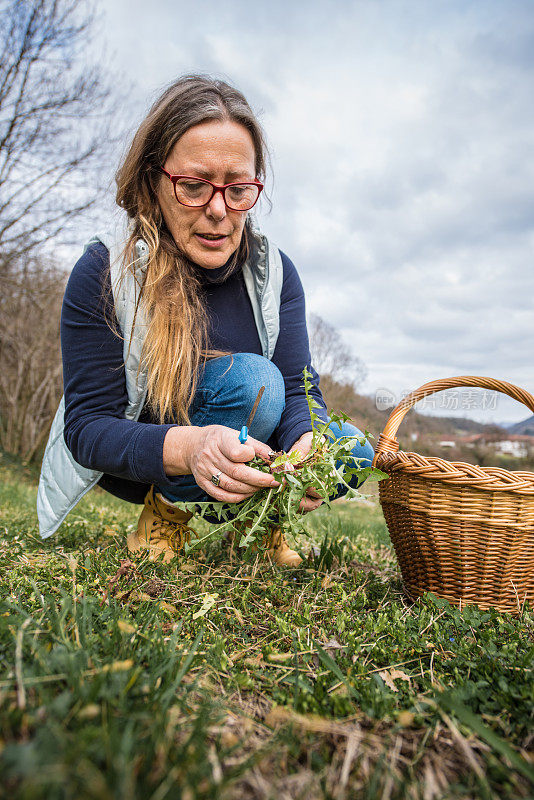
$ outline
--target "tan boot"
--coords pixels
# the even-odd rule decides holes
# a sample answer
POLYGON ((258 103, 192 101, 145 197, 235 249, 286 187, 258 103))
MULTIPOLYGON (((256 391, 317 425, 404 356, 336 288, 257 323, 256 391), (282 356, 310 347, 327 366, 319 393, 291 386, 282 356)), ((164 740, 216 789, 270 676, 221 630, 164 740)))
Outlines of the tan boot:
POLYGON ((277 566, 285 566, 294 568, 299 566, 302 560, 296 551, 290 549, 284 535, 282 533, 280 528, 274 528, 266 543, 268 548, 266 552, 277 566))
POLYGON ((191 513, 182 511, 170 503, 160 494, 156 494, 152 485, 145 498, 143 511, 141 513, 136 531, 129 533, 127 539, 128 551, 135 552, 146 548, 149 552, 149 560, 156 560, 163 552, 163 559, 166 564, 183 548, 184 542, 190 539, 191 529, 187 527, 187 522, 193 517, 191 513))

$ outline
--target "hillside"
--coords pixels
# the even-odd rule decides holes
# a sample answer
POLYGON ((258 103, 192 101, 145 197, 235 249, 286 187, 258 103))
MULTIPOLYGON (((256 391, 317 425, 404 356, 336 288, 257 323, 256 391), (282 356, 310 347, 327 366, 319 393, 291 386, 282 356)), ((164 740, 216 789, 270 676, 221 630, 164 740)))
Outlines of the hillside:
MULTIPOLYGON (((402 449, 411 449, 408 443, 417 440, 437 441, 471 433, 501 433, 505 430, 495 425, 485 425, 466 418, 434 416, 423 415, 412 409, 404 419, 399 430, 399 441, 402 449)), ((341 384, 325 376, 321 380, 321 388, 328 407, 347 412, 361 430, 367 429, 378 439, 389 417, 389 411, 379 411, 376 407, 374 398, 356 393, 350 384, 341 384)), ((534 417, 531 419, 534 432, 534 417)))
POLYGON ((520 422, 514 424, 508 427, 507 429, 510 434, 519 435, 527 435, 534 436, 534 415, 520 422))

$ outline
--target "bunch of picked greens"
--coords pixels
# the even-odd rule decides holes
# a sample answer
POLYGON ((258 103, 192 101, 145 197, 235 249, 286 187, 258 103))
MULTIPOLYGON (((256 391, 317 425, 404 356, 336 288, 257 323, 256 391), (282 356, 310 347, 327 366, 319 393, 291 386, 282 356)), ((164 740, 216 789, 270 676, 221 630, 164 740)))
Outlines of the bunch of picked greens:
POLYGON ((364 479, 379 480, 388 476, 376 468, 358 466, 363 459, 354 459, 351 452, 358 443, 362 445, 371 437, 367 430, 362 437, 336 437, 330 428, 348 421, 348 415, 330 412, 329 421, 325 422, 316 414, 315 409, 320 407, 310 393, 311 373, 305 368, 303 372, 305 390, 313 432, 311 449, 305 457, 297 450, 290 453, 279 452, 269 464, 257 456, 249 463, 253 468, 273 474, 280 482, 280 487, 258 490, 248 499, 237 504, 219 502, 179 503, 180 507, 212 520, 216 518, 220 524, 216 524, 205 536, 195 539, 186 545, 186 552, 197 547, 208 539, 230 533, 234 535, 236 544, 247 551, 261 549, 274 527, 280 527, 284 533, 295 534, 305 532, 304 516, 299 509, 300 502, 311 487, 316 491, 327 506, 332 506, 329 498, 337 493, 340 484, 346 488, 346 497, 351 498, 361 497, 360 493, 348 484, 354 475, 359 485, 364 479))

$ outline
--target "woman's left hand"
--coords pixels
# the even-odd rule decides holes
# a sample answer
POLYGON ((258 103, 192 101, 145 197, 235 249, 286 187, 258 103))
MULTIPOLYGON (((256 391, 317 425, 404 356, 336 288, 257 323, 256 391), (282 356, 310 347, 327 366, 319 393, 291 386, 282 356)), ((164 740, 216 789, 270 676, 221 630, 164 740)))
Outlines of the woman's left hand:
MULTIPOLYGON (((307 490, 306 496, 302 498, 299 507, 304 513, 314 510, 320 506, 323 501, 318 494, 312 487, 307 490)), ((306 432, 294 443, 289 452, 297 450, 300 452, 303 458, 308 454, 311 448, 313 435, 312 432, 306 432)))

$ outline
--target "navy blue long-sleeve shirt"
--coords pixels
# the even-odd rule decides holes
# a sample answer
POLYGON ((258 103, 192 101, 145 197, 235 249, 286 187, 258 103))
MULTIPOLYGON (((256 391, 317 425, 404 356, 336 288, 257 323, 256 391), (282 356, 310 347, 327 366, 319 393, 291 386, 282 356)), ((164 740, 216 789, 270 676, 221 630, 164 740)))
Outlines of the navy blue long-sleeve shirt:
MULTIPOLYGON (((101 485, 126 499, 133 499, 125 486, 129 481, 143 486, 142 492, 132 492, 138 502, 146 485, 154 483, 163 491, 178 486, 181 476, 167 476, 163 467, 163 443, 167 432, 174 424, 157 424, 145 407, 138 421, 124 419, 124 413, 128 400, 125 381, 122 340, 112 330, 106 317, 105 302, 111 298, 108 251, 102 243, 90 245, 75 265, 66 288, 61 317, 61 333, 65 402, 65 441, 75 460, 82 465, 106 473, 101 485)), ((281 253, 283 269, 280 315, 280 333, 272 360, 282 374, 285 384, 286 406, 275 435, 279 447, 287 451, 302 434, 312 429, 302 384, 302 369, 310 365, 310 351, 305 319, 305 303, 302 285, 294 265, 286 255, 281 253)), ((226 266, 213 270, 199 269, 209 321, 209 346, 219 351, 263 353, 241 268, 222 281, 226 266)), ((321 405, 318 414, 327 419, 317 374, 312 370, 313 378, 312 394, 321 405)))

